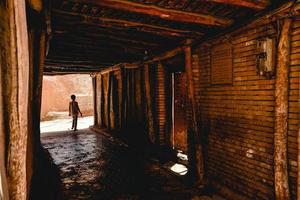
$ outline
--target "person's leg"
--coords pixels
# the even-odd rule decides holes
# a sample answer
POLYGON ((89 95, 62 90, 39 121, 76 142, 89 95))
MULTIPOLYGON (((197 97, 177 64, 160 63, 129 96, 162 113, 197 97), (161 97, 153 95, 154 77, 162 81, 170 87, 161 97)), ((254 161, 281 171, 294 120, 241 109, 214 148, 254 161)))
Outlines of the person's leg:
POLYGON ((74 129, 75 121, 74 115, 72 118, 72 128, 70 129, 74 129))
POLYGON ((77 130, 77 122, 78 116, 76 114, 74 117, 74 130, 77 130))

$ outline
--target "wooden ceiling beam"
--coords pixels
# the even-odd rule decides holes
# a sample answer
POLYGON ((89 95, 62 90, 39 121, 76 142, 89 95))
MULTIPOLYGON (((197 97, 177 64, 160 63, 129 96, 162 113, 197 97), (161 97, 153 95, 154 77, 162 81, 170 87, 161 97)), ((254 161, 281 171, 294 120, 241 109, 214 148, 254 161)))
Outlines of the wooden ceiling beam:
POLYGON ((118 59, 122 59, 122 60, 127 58, 128 59, 132 58, 133 59, 142 59, 144 56, 144 54, 135 54, 127 52, 118 51, 112 50, 114 49, 108 50, 110 49, 99 51, 94 51, 90 49, 86 49, 82 48, 82 49, 77 48, 61 47, 55 47, 56 51, 52 53, 55 55, 67 55, 79 57, 85 57, 88 59, 94 60, 98 60, 110 58, 112 59, 116 58, 118 59), (67 52, 69 53, 64 53, 67 52))
POLYGON ((195 13, 180 11, 178 10, 168 9, 152 5, 147 5, 139 3, 131 2, 123 0, 71 0, 74 2, 80 2, 88 4, 92 4, 97 6, 104 7, 127 12, 147 15, 153 17, 158 17, 162 19, 177 22, 185 23, 189 23, 201 25, 216 26, 221 26, 225 27, 232 24, 232 20, 220 18, 211 15, 195 13))
POLYGON ((53 32, 57 35, 63 34, 70 35, 78 35, 96 39, 105 37, 109 39, 109 41, 128 41, 128 42, 146 46, 161 46, 159 45, 163 43, 166 44, 173 44, 177 42, 179 42, 179 40, 169 40, 165 38, 158 38, 160 37, 152 38, 146 37, 143 35, 138 35, 133 33, 131 34, 118 31, 110 31, 106 30, 100 31, 102 30, 94 31, 90 31, 86 29, 78 29, 71 27, 65 27, 61 26, 59 27, 55 27, 53 28, 53 32))
POLYGON ((127 43, 113 41, 103 40, 99 41, 91 39, 93 38, 88 38, 79 36, 71 35, 54 35, 54 36, 51 41, 50 47, 50 49, 52 45, 55 49, 55 45, 58 43, 70 43, 83 45, 98 46, 110 46, 116 48, 121 48, 125 46, 127 47, 125 48, 133 49, 139 51, 145 51, 145 48, 147 48, 143 45, 139 45, 127 43))
POLYGON ((83 68, 79 66, 73 67, 67 67, 63 66, 57 67, 49 66, 45 65, 44 68, 44 74, 48 74, 57 73, 87 73, 98 72, 104 69, 106 69, 106 67, 92 68, 83 68))
POLYGON ((76 43, 70 43, 63 41, 60 42, 56 44, 58 45, 55 45, 55 49, 58 48, 69 47, 67 48, 75 49, 79 48, 82 50, 83 50, 87 49, 91 51, 98 52, 104 51, 107 52, 111 51, 114 52, 125 53, 140 55, 144 55, 144 51, 142 50, 138 50, 129 48, 122 46, 111 46, 99 45, 93 44, 93 45, 85 43, 79 43, 77 40, 76 43))
POLYGON ((110 41, 125 42, 125 43, 141 45, 152 47, 157 47, 161 45, 158 43, 151 42, 138 40, 138 38, 135 39, 131 38, 117 37, 116 35, 112 35, 102 34, 101 33, 97 34, 93 33, 89 33, 82 31, 82 32, 73 30, 75 31, 69 31, 65 33, 57 32, 54 31, 56 35, 67 35, 82 36, 86 38, 92 38, 96 40, 101 39, 101 40, 104 39, 110 41))
POLYGON ((53 9, 54 16, 55 15, 56 15, 60 17, 64 15, 72 16, 77 17, 82 17, 81 21, 75 20, 77 21, 73 23, 79 24, 77 25, 83 24, 95 26, 100 26, 106 28, 120 27, 123 28, 133 28, 138 31, 143 32, 170 37, 198 37, 203 35, 203 33, 194 31, 184 30, 172 28, 156 25, 147 24, 143 23, 126 20, 120 19, 115 19, 104 17, 95 17, 83 14, 71 12, 63 11, 57 9, 53 9))
POLYGON ((112 64, 116 62, 97 62, 93 61, 79 60, 72 60, 71 58, 63 56, 50 56, 52 57, 48 57, 45 59, 45 63, 50 65, 69 65, 74 66, 72 65, 79 66, 95 66, 111 64, 112 64))
POLYGON ((137 59, 141 60, 140 59, 142 58, 135 56, 124 56, 123 58, 114 56, 116 57, 100 56, 94 56, 92 57, 85 54, 75 53, 63 54, 59 52, 61 54, 54 54, 48 55, 45 62, 47 61, 61 63, 70 63, 79 64, 77 63, 85 64, 89 65, 94 63, 97 64, 106 63, 110 63, 129 62, 135 61, 137 59))
POLYGON ((267 0, 204 0, 207 2, 211 2, 224 4, 228 4, 241 7, 244 7, 256 10, 262 10, 269 6, 270 2, 267 0))

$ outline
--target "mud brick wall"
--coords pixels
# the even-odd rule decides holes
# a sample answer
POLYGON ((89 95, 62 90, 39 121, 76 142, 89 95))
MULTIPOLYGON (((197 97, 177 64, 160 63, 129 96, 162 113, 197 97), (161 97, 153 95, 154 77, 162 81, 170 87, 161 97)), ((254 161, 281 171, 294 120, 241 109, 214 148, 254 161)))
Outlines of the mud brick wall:
POLYGON ((297 181, 297 165, 298 145, 297 141, 299 125, 300 124, 299 115, 299 99, 300 101, 299 92, 299 88, 300 66, 300 17, 295 18, 295 19, 291 33, 291 50, 289 82, 290 86, 289 91, 289 106, 288 129, 288 151, 289 173, 289 178, 292 195, 293 199, 296 199, 297 181))
MULTIPOLYGON (((229 40, 232 46, 233 67, 232 74, 233 75, 232 84, 212 84, 211 79, 211 48, 215 45, 225 42, 221 41, 212 40, 195 48, 193 54, 193 66, 196 97, 199 109, 199 118, 201 122, 201 133, 204 139, 206 169, 206 173, 209 180, 214 180, 252 199, 274 199, 274 191, 273 157, 274 113, 274 96, 275 82, 274 78, 269 80, 264 77, 257 74, 255 63, 255 56, 256 40, 263 36, 276 34, 273 29, 266 25, 261 25, 254 28, 250 28, 228 34, 229 40)), ((292 43, 290 72, 289 111, 288 155, 289 163, 289 179, 293 199, 296 199, 297 163, 297 135, 299 120, 299 93, 300 49, 300 20, 298 16, 293 24, 291 44, 292 43)))

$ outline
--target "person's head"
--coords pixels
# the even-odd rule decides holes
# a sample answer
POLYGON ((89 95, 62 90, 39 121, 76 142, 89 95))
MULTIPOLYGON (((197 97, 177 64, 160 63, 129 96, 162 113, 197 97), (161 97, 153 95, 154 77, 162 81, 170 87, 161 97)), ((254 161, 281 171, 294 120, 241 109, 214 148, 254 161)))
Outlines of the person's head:
POLYGON ((76 98, 77 97, 73 94, 72 96, 71 94, 71 99, 74 101, 76 98))

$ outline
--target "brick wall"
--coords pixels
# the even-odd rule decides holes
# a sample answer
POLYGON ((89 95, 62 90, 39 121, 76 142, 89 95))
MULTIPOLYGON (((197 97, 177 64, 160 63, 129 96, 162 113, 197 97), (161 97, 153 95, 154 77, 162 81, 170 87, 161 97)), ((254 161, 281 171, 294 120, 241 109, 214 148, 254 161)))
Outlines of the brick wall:
MULTIPOLYGON (((225 85, 213 85, 211 82, 211 57, 210 50, 212 46, 218 44, 218 41, 212 41, 195 48, 193 54, 193 67, 195 88, 197 94, 196 98, 198 103, 201 123, 201 132, 204 136, 205 149, 206 155, 206 171, 208 179, 215 180, 243 195, 247 196, 251 199, 274 199, 273 150, 274 118, 274 93, 275 83, 274 78, 269 80, 256 74, 255 59, 255 43, 256 39, 262 36, 274 34, 274 30, 267 26, 263 25, 255 28, 251 28, 231 34, 230 39, 233 50, 233 83, 225 85)), ((299 26, 299 18, 294 24, 292 35, 292 50, 290 74, 290 89, 289 136, 288 151, 291 188, 294 199, 296 194, 297 166, 297 133, 299 121, 299 108, 297 103, 299 98, 299 57, 300 59, 299 42, 300 35, 299 26)))

